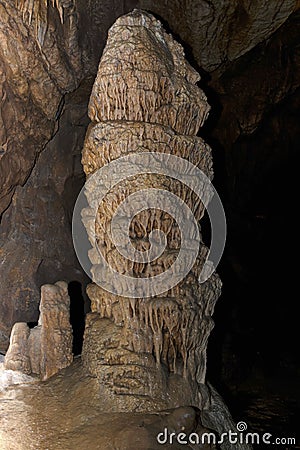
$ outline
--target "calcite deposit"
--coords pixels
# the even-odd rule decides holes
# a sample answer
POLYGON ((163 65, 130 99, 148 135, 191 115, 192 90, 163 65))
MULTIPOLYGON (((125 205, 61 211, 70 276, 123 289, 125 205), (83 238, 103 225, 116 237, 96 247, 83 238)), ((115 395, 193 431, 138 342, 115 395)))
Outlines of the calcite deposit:
POLYGON ((38 375, 42 380, 46 380, 55 374, 60 370, 71 364, 73 360, 72 349, 72 328, 69 321, 70 311, 70 299, 68 293, 67 283, 61 281, 53 285, 44 285, 41 289, 40 315, 38 325, 30 330, 26 323, 15 323, 11 334, 10 345, 5 357, 5 368, 22 372, 28 374, 38 375))
MULTIPOLYGON (((201 77, 186 61, 182 47, 164 30, 160 22, 148 13, 135 10, 129 14, 118 19, 110 30, 90 99, 89 116, 92 122, 88 130, 83 151, 82 163, 88 178, 106 164, 126 155, 147 152, 176 155, 198 167, 209 179, 213 177, 211 150, 196 134, 208 115, 209 108, 205 95, 196 83, 201 77)), ((138 298, 129 298, 113 294, 94 282, 87 289, 92 311, 87 320, 82 357, 85 368, 110 390, 112 397, 122 396, 122 402, 115 400, 118 409, 149 409, 160 406, 174 407, 182 402, 204 407, 207 339, 213 326, 212 313, 222 285, 216 273, 202 285, 197 281, 208 250, 202 243, 194 268, 177 285, 157 296, 138 298)), ((110 191, 98 208, 94 230, 91 226, 92 204, 98 192, 95 184, 85 185, 90 206, 81 212, 91 242, 95 241, 112 268, 120 273, 137 278, 153 277, 171 267, 178 255, 182 239, 176 221, 167 211, 148 207, 146 194, 143 202, 144 210, 136 215, 130 225, 129 236, 137 251, 149 250, 149 233, 156 227, 166 235, 166 250, 153 262, 137 263, 120 255, 111 238, 111 224, 118 205, 130 195, 141 189, 157 188, 174 193, 189 207, 198 222, 204 214, 204 206, 195 193, 179 181, 159 174, 142 174, 125 179, 110 191)), ((97 273, 97 259, 94 252, 89 254, 93 265, 92 273, 97 273)))
MULTIPOLYGON (((63 10, 64 22, 60 20, 57 8, 52 8, 52 1, 10 0, 0 3, 0 194, 0 253, 1 267, 0 274, 1 296, 0 321, 0 351, 6 351, 12 326, 17 322, 37 322, 40 296, 39 289, 42 284, 52 283, 61 278, 81 281, 75 255, 72 256, 72 241, 67 212, 72 209, 72 196, 76 197, 77 191, 73 188, 70 178, 76 178, 81 171, 78 157, 78 164, 74 162, 76 150, 70 151, 70 146, 78 145, 77 153, 81 152, 80 131, 76 132, 78 101, 72 111, 72 141, 68 136, 67 126, 58 123, 69 101, 65 94, 74 90, 82 80, 87 67, 82 65, 82 50, 78 45, 73 2, 56 2, 59 12, 63 10)), ((86 99, 82 106, 86 110, 86 99)), ((81 118, 85 112, 80 112, 81 118)))
POLYGON ((27 374, 31 374, 31 367, 28 349, 28 340, 30 333, 30 329, 26 323, 16 323, 13 328, 10 338, 10 345, 5 357, 5 368, 9 370, 13 370, 21 372, 27 374))
POLYGON ((212 95, 210 101, 214 105, 209 135, 214 138, 217 159, 224 150, 227 155, 217 172, 227 171, 220 187, 222 192, 232 193, 231 203, 249 196, 256 183, 264 183, 267 175, 256 167, 268 166, 267 173, 278 163, 279 153, 274 151, 273 138, 276 142, 288 133, 295 133, 298 127, 289 125, 298 114, 282 112, 282 117, 266 127, 270 137, 262 144, 263 152, 256 142, 250 150, 240 148, 239 138, 245 136, 251 147, 253 133, 260 128, 271 110, 284 100, 291 110, 298 108, 299 67, 298 54, 299 0, 258 1, 228 0, 185 0, 128 0, 124 1, 98 0, 89 1, 83 0, 5 0, 0 3, 0 215, 0 258, 4 265, 0 273, 1 297, 0 320, 0 351, 6 352, 12 325, 20 321, 36 322, 38 316, 39 288, 44 283, 54 283, 57 279, 81 280, 75 257, 67 248, 71 248, 71 234, 68 218, 75 198, 83 183, 79 164, 72 159, 81 153, 85 124, 73 116, 78 113, 85 119, 90 88, 86 89, 81 106, 77 101, 79 91, 85 83, 87 74, 94 79, 108 29, 116 18, 137 7, 156 13, 187 46, 189 59, 209 73, 204 82, 212 95), (251 153, 256 164, 243 163, 251 153), (49 218, 53 218, 53 226, 48 226, 49 218))
POLYGON ((137 7, 149 10, 163 18, 168 24, 174 33, 178 34, 185 43, 191 46, 193 55, 198 65, 210 73, 216 70, 223 71, 230 62, 236 60, 242 55, 248 52, 259 43, 269 38, 299 6, 298 0, 283 0, 269 1, 253 0, 249 1, 239 0, 231 0, 227 1, 221 0, 168 0, 155 1, 149 0, 138 0, 137 7))

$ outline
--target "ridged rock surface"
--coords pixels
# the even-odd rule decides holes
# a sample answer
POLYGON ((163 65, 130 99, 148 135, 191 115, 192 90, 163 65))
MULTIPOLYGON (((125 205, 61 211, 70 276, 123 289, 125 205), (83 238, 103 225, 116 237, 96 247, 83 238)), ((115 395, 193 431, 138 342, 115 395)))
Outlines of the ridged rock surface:
MULTIPOLYGON (((182 47, 165 32, 159 21, 149 14, 136 10, 130 14, 119 18, 110 31, 90 100, 89 115, 92 121, 85 142, 82 161, 86 175, 91 175, 107 163, 131 153, 156 152, 175 155, 191 162, 212 179, 212 160, 210 148, 195 135, 208 114, 209 108, 204 93, 196 84, 200 77, 186 61, 182 47)), ((82 357, 84 365, 90 374, 97 377, 101 383, 107 386, 118 408, 148 410, 154 407, 169 407, 186 402, 203 407, 202 395, 198 386, 205 384, 207 340, 213 325, 211 317, 220 291, 220 280, 216 274, 200 286, 198 278, 207 253, 206 247, 202 244, 194 269, 178 285, 155 297, 130 299, 111 294, 96 284, 89 285, 87 292, 91 300, 92 313, 87 320, 82 357), (172 389, 172 377, 176 377, 177 389, 172 389)), ((110 191, 98 209, 95 230, 90 227, 91 208, 85 208, 82 213, 91 242, 94 235, 103 255, 116 271, 136 277, 152 277, 167 270, 175 262, 181 242, 177 223, 168 213, 157 209, 147 209, 147 197, 143 202, 144 211, 134 217, 130 226, 129 235, 137 250, 148 250, 147 236, 154 226, 166 234, 166 248, 162 255, 151 263, 135 263, 119 254, 110 238, 110 226, 117 206, 133 192, 153 187, 175 193, 189 207, 198 222, 201 218, 205 209, 197 196, 177 180, 154 174, 145 174, 124 180, 110 191)), ((87 189, 87 200, 97 198, 97 185, 91 184, 87 189)), ((97 273, 97 254, 93 252, 89 255, 97 273)), ((191 246, 195 237, 189 236, 191 246)))
MULTIPOLYGON (((82 102, 77 104, 77 92, 66 97, 64 93, 72 91, 89 76, 94 79, 108 29, 115 19, 135 7, 140 7, 158 14, 183 41, 189 53, 189 58, 211 74, 210 95, 215 102, 210 131, 226 152, 226 159, 221 165, 226 165, 227 179, 230 192, 236 188, 237 196, 249 194, 248 184, 240 189, 234 180, 245 182, 244 172, 262 164, 278 164, 272 143, 266 156, 254 145, 250 152, 258 161, 256 165, 243 164, 240 159, 247 158, 239 147, 232 152, 232 146, 241 136, 249 134, 258 129, 269 111, 281 101, 294 95, 299 83, 298 31, 299 25, 298 0, 257 1, 247 2, 241 0, 211 1, 198 0, 178 1, 129 0, 112 2, 107 0, 84 1, 4 0, 0 6, 0 180, 0 254, 1 268, 0 351, 7 349, 12 325, 18 321, 36 321, 38 316, 39 289, 41 285, 61 278, 85 282, 71 249, 71 234, 69 220, 75 198, 84 181, 78 161, 85 132, 87 105, 90 89, 86 89, 82 102), (55 223, 48 227, 49 220, 55 223)), ((293 135, 291 127, 287 128, 278 121, 275 132, 282 136, 281 128, 293 135)), ((261 172, 249 175, 249 179, 264 181, 265 175, 261 172)), ((269 131, 270 139, 275 135, 269 131)))
POLYGON ((86 123, 85 110, 87 106, 86 92, 90 92, 91 86, 87 84, 74 94, 65 96, 65 102, 58 132, 39 157, 25 186, 16 188, 12 203, 2 218, 0 232, 0 258, 2 263, 0 272, 1 294, 0 325, 0 350, 6 349, 11 326, 17 322, 37 322, 39 315, 40 289, 44 283, 54 283, 59 279, 64 279, 69 282, 76 281, 81 284, 83 291, 87 279, 76 257, 73 247, 70 222, 76 197, 83 181, 84 175, 80 161, 86 123), (3 345, 1 338, 3 332, 3 345))
POLYGON ((224 1, 220 0, 187 0, 183 2, 179 0, 164 0, 157 2, 150 0, 139 0, 137 6, 155 13, 164 18, 174 33, 177 33, 184 42, 192 47, 193 55, 199 66, 209 72, 219 69, 223 71, 230 62, 235 60, 261 42, 265 40, 284 23, 291 13, 299 7, 299 2, 295 0, 281 0, 267 1, 255 0, 251 1, 237 0, 224 1))
POLYGON ((41 291, 40 316, 38 325, 31 330, 26 323, 16 323, 12 329, 10 345, 5 357, 5 368, 22 372, 26 374, 34 374, 39 376, 41 380, 46 380, 55 374, 60 370, 70 365, 73 361, 72 348, 72 329, 69 319, 70 300, 66 283, 61 281, 53 285, 46 285, 42 286, 41 291))
POLYGON ((0 207, 0 259, 1 263, 0 278, 1 291, 0 326, 0 351, 6 351, 12 325, 17 322, 35 322, 38 317, 39 290, 42 284, 54 282, 64 276, 70 281, 84 281, 72 248, 69 218, 78 188, 71 186, 81 172, 79 153, 81 144, 80 137, 82 123, 78 129, 77 123, 82 121, 86 108, 86 99, 79 114, 76 102, 71 114, 64 123, 64 131, 58 128, 63 125, 60 119, 68 102, 66 93, 75 89, 83 75, 82 52, 78 44, 74 7, 65 3, 63 24, 56 9, 49 7, 38 19, 30 8, 36 9, 40 2, 10 0, 0 3, 0 207), (71 138, 67 129, 71 121, 73 126, 71 138), (74 149, 79 139, 77 163, 74 149))
POLYGON ((139 21, 136 12, 124 19, 118 19, 108 33, 108 42, 103 53, 94 85, 89 106, 89 116, 92 121, 100 122, 111 120, 146 122, 164 125, 170 127, 180 134, 195 135, 207 116, 209 109, 205 95, 195 84, 199 80, 199 76, 184 58, 183 48, 161 29, 160 25, 148 16, 144 15, 139 21))
POLYGON ((53 31, 47 34, 43 41, 43 50, 39 41, 35 39, 34 28, 28 28, 20 9, 16 10, 13 1, 0 3, 0 78, 1 82, 0 93, 2 101, 0 119, 0 169, 4 176, 1 183, 0 200, 0 215, 6 209, 10 202, 14 190, 17 185, 23 185, 30 174, 35 159, 47 141, 52 137, 55 127, 59 105, 65 92, 75 88, 81 70, 80 52, 78 52, 77 59, 73 59, 68 53, 62 49, 58 38, 60 33, 55 33, 55 28, 62 28, 58 18, 52 11, 48 16, 48 23, 43 24, 53 31))
POLYGON ((11 333, 10 340, 10 345, 5 357, 5 368, 8 370, 13 370, 21 372, 25 374, 31 374, 31 366, 29 356, 28 341, 30 333, 30 329, 26 323, 16 323, 13 328, 11 333))

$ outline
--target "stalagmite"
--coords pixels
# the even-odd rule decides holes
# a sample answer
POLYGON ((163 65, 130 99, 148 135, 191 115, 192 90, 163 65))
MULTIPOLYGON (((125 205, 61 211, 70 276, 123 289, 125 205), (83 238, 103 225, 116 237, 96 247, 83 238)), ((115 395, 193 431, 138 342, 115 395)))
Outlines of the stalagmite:
POLYGON ((5 357, 5 368, 19 371, 28 374, 38 375, 41 380, 46 380, 55 374, 60 370, 70 365, 73 361, 72 348, 72 328, 69 321, 70 313, 70 301, 67 283, 60 281, 53 285, 42 285, 41 290, 40 315, 38 325, 30 330, 26 323, 15 323, 11 334, 10 345, 5 357))
POLYGON ((10 345, 5 357, 5 368, 8 370, 13 370, 21 372, 25 374, 31 374, 31 366, 29 357, 28 352, 28 340, 30 331, 28 325, 20 322, 15 324, 12 330, 10 338, 10 345))
MULTIPOLYGON (((88 179, 106 164, 133 153, 141 154, 149 152, 167 155, 175 155, 199 168, 210 180, 213 176, 211 151, 207 144, 196 134, 208 115, 209 107, 203 92, 196 84, 200 77, 185 59, 182 47, 165 32, 160 22, 148 13, 135 10, 129 14, 118 19, 110 30, 90 99, 89 108, 90 125, 84 145, 82 161, 88 179)), ((199 393, 205 382, 207 340, 213 325, 211 318, 221 285, 219 277, 214 273, 204 284, 199 284, 198 277, 207 254, 207 248, 202 244, 195 266, 180 283, 155 297, 131 298, 113 294, 94 282, 87 289, 92 311, 87 320, 82 357, 85 368, 111 389, 112 395, 123 395, 122 406, 118 402, 118 409, 145 409, 153 407, 153 402, 142 402, 140 396, 146 397, 165 407, 184 401, 202 407, 199 393), (171 390, 171 379, 175 376, 182 392, 175 394, 171 390)), ((149 249, 148 237, 151 230, 160 229, 166 236, 165 252, 152 262, 140 263, 122 257, 111 238, 111 226, 116 209, 127 197, 141 189, 157 188, 175 193, 189 207, 198 223, 204 212, 204 206, 195 193, 177 180, 157 174, 147 173, 128 178, 112 188, 99 206, 94 228, 92 218, 94 202, 98 195, 97 186, 91 184, 87 191, 89 206, 81 212, 91 242, 95 240, 102 253, 113 269, 120 273, 138 278, 155 276, 170 268, 177 258, 181 243, 181 236, 175 219, 161 209, 147 208, 148 196, 144 198, 145 209, 134 216, 129 228, 129 236, 137 252, 149 249)), ((91 250, 89 254, 93 266, 92 273, 97 273, 97 253, 91 250)), ((194 238, 192 230, 185 229, 191 246, 194 238)))

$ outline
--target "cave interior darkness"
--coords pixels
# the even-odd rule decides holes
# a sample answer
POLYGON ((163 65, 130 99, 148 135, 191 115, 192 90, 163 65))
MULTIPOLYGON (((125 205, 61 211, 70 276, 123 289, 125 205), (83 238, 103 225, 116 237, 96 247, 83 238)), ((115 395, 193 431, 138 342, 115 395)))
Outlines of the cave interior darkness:
MULTIPOLYGON (((202 74, 200 85, 206 94, 211 110, 209 118, 199 133, 212 148, 214 161, 214 184, 224 205, 228 228, 226 248, 218 269, 223 285, 222 294, 217 303, 214 315, 215 326, 209 339, 207 378, 221 393, 236 420, 245 420, 254 429, 294 436, 299 430, 300 393, 299 386, 299 351, 298 298, 296 285, 298 268, 296 245, 298 234, 298 158, 300 135, 299 127, 300 91, 299 83, 300 63, 300 11, 293 12, 281 26, 251 49, 232 61, 228 60, 221 69, 212 70, 204 69, 197 60, 192 42, 186 42, 186 30, 181 30, 182 23, 174 30, 170 5, 165 0, 163 7, 151 10, 184 47, 188 61, 202 74)), ((48 152, 54 155, 57 147, 76 147, 77 154, 71 161, 67 158, 59 162, 61 170, 70 171, 63 164, 77 166, 69 176, 62 209, 67 212, 66 229, 70 232, 70 216, 79 186, 83 181, 80 165, 80 153, 87 124, 87 104, 97 64, 95 62, 78 86, 65 95, 65 104, 59 123, 59 131, 49 145, 45 146, 38 159, 48 152)), ((87 309, 83 295, 87 281, 84 274, 76 278, 73 271, 69 281, 69 293, 71 300, 71 320, 74 336, 73 353, 78 356, 81 352, 84 326, 84 316, 87 309)), ((94 24, 102 27, 100 37, 92 31, 88 38, 93 40, 94 62, 99 60, 99 41, 103 47, 107 28, 120 13, 130 11, 137 3, 132 1, 109 7, 103 23, 99 13, 94 24)), ((64 265, 50 263, 44 267, 39 265, 38 288, 42 283, 55 281, 64 273, 64 265), (55 265, 55 270, 46 281, 46 275, 55 265)), ((6 220, 14 220, 16 213, 10 211, 19 203, 15 200, 3 212, 1 226, 6 227, 6 220)), ((83 12, 80 38, 86 46, 84 35, 89 24, 83 12)), ((207 218, 202 226, 205 242, 211 237, 207 218)), ((37 316, 31 313, 23 318, 32 326, 36 325, 37 316)), ((4 240, 9 238, 6 228, 1 235, 4 240)), ((172 13, 175 17, 183 12, 179 8, 172 13)), ((16 196, 24 188, 17 187, 16 196)), ((29 188, 30 178, 24 185, 29 188)), ((32 174, 38 178, 44 175, 32 174)))
MULTIPOLYGON (((226 248, 218 270, 223 283, 223 290, 214 314, 215 327, 210 337, 208 348, 208 376, 219 388, 239 418, 243 409, 253 427, 273 429, 283 433, 299 429, 299 340, 297 320, 298 305, 294 282, 297 278, 296 246, 297 236, 297 185, 296 162, 299 145, 299 91, 268 112, 255 132, 249 136, 240 137, 226 154, 220 143, 209 139, 210 129, 205 137, 213 147, 215 175, 214 184, 222 198, 226 213, 228 228, 226 248), (255 416, 263 415, 263 426, 255 416)), ((213 106, 213 97, 210 102, 213 106)))

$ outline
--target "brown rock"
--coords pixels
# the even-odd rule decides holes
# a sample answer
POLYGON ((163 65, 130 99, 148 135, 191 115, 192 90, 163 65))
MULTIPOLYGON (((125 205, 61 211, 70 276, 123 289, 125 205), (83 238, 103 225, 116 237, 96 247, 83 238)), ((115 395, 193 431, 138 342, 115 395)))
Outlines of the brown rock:
POLYGON ((41 299, 39 325, 41 326, 40 339, 41 346, 40 351, 41 360, 40 363, 40 376, 42 380, 49 378, 60 370, 71 364, 73 360, 72 349, 72 328, 69 320, 70 312, 70 299, 68 295, 67 283, 61 281, 53 285, 44 285, 41 289, 41 299))
POLYGON ((149 352, 140 352, 129 350, 123 328, 114 324, 111 320, 101 317, 96 313, 90 313, 87 318, 82 358, 84 368, 89 375, 97 378, 101 395, 107 399, 107 404, 111 410, 124 412, 133 411, 151 411, 166 408, 173 408, 180 404, 197 404, 197 384, 190 384, 187 380, 176 374, 169 377, 164 366, 158 366, 153 355, 149 352))
POLYGON ((87 93, 91 91, 89 85, 85 85, 75 94, 71 94, 65 98, 64 112, 60 122, 61 128, 39 157, 28 181, 25 186, 16 188, 12 203, 2 217, 0 232, 0 259, 5 262, 5 267, 0 270, 1 298, 0 321, 0 336, 3 332, 3 345, 0 338, 0 350, 6 350, 11 326, 17 321, 36 322, 39 316, 40 288, 45 283, 54 283, 59 279, 65 279, 70 282, 75 281, 81 284, 83 291, 88 279, 83 272, 77 259, 73 247, 70 222, 74 203, 83 182, 83 171, 80 163, 81 149, 84 139, 85 125, 87 121, 85 114, 87 107, 87 93))
POLYGON ((36 38, 34 27, 27 28, 20 10, 12 1, 0 5, 0 65, 2 97, 1 108, 2 132, 0 144, 3 151, 0 156, 0 170, 2 178, 0 197, 0 215, 6 209, 10 202, 13 193, 16 186, 24 184, 33 167, 37 156, 54 132, 56 116, 63 93, 75 87, 77 82, 75 74, 80 72, 80 55, 78 51, 77 60, 71 62, 65 49, 60 48, 60 41, 63 31, 61 26, 56 23, 56 15, 49 11, 46 25, 48 30, 43 43, 45 55, 41 50, 41 43, 36 38), (44 61, 47 53, 47 65, 44 61))
POLYGON ((89 105, 89 116, 91 120, 97 122, 122 120, 155 123, 168 126, 179 133, 189 135, 195 135, 207 116, 209 109, 204 93, 195 84, 201 78, 196 71, 188 64, 184 57, 183 48, 170 37, 163 29, 159 21, 155 20, 153 16, 141 13, 136 10, 129 15, 119 18, 109 31, 109 38, 100 62, 89 105))
POLYGON ((42 357, 41 352, 41 325, 37 326, 30 330, 30 334, 28 340, 28 355, 30 360, 31 370, 32 374, 40 375, 41 369, 40 364, 41 366, 41 361, 42 357))
MULTIPOLYGON (((128 0, 124 2, 94 1, 56 2, 54 7, 45 1, 7 1, 1 5, 0 44, 0 175, 1 179, 0 214, 8 207, 1 218, 0 257, 7 264, 0 274, 2 292, 0 316, 0 349, 6 351, 12 324, 19 321, 36 321, 38 316, 39 289, 42 284, 63 278, 82 281, 82 275, 71 250, 71 236, 69 223, 73 202, 82 184, 77 161, 74 168, 73 154, 80 153, 86 123, 59 119, 61 112, 65 114, 63 95, 75 88, 88 72, 94 77, 108 28, 118 16, 136 7, 146 8, 160 15, 189 47, 198 65, 213 73, 211 85, 221 102, 222 116, 213 134, 228 150, 226 169, 231 180, 237 179, 232 166, 238 156, 232 154, 232 144, 243 134, 253 133, 273 106, 296 91, 298 84, 297 34, 299 26, 297 13, 291 14, 300 4, 295 0, 269 2, 265 5, 257 0, 253 2, 190 0, 184 3, 177 1, 128 0), (52 181, 58 172, 62 175, 58 187, 52 181), (59 125, 59 139, 51 140, 59 125), (65 135, 75 134, 72 144, 65 135), (55 217, 50 227, 45 223, 55 217)), ((69 117, 78 106, 74 101, 69 117)), ((81 115, 86 114, 86 105, 82 105, 81 115)), ((87 89, 84 102, 91 92, 87 89)))
POLYGON ((115 159, 126 155, 131 152, 157 152, 176 155, 176 156, 185 158, 193 164, 197 166, 211 179, 213 175, 211 149, 200 137, 178 134, 169 127, 146 122, 128 121, 104 121, 90 126, 87 133, 82 154, 82 163, 86 174, 89 175, 99 168, 115 159))
POLYGON ((69 321, 70 313, 70 299, 68 293, 67 283, 61 281, 53 285, 44 285, 41 289, 40 316, 38 326, 30 330, 26 323, 16 323, 13 328, 10 341, 10 345, 5 357, 5 369, 17 370, 27 374, 36 374, 43 380, 48 379, 62 369, 70 365, 73 361, 72 348, 72 328, 69 321))
POLYGON ((79 154, 81 149, 80 132, 83 138, 82 124, 87 106, 87 97, 77 103, 67 121, 77 125, 77 132, 68 133, 68 125, 55 141, 51 141, 58 128, 58 121, 63 110, 65 92, 74 90, 87 67, 82 65, 82 51, 78 48, 77 27, 74 22, 77 13, 70 7, 64 7, 64 23, 60 22, 59 13, 50 7, 40 18, 40 27, 36 25, 37 5, 46 5, 45 2, 20 2, 11 1, 0 4, 0 180, 0 259, 5 262, 5 270, 0 270, 1 298, 0 323, 0 349, 5 351, 8 345, 11 328, 15 322, 33 322, 37 320, 40 286, 47 282, 53 283, 62 277, 82 282, 84 278, 73 251, 69 220, 73 203, 80 186, 79 180, 81 171, 79 154), (52 237, 58 241, 56 246, 51 243, 52 237), (73 153, 73 148, 77 146, 77 158, 73 153), (58 235, 62 237, 59 245, 58 235))
POLYGON ((235 60, 263 41, 268 39, 272 33, 278 29, 295 9, 299 7, 297 0, 284 0, 265 2, 258 0, 247 2, 240 0, 232 0, 228 1, 214 0, 209 1, 201 0, 190 0, 183 2, 179 0, 164 0, 157 2, 150 0, 139 0, 136 6, 153 12, 164 18, 168 23, 173 32, 179 35, 182 40, 191 47, 193 55, 199 67, 211 72, 219 68, 223 71, 230 62, 235 60))
MULTIPOLYGON (((101 385, 108 385, 119 408, 149 410, 149 405, 156 408, 184 404, 187 397, 190 403, 203 406, 196 383, 205 383, 207 340, 213 325, 211 317, 215 303, 220 293, 220 280, 215 274, 201 286, 198 281, 207 252, 203 244, 193 269, 177 285, 156 296, 142 295, 137 298, 126 298, 126 280, 121 280, 125 287, 124 296, 111 295, 112 284, 119 278, 117 273, 111 279, 105 278, 105 289, 100 286, 103 276, 99 256, 94 247, 89 253, 94 281, 87 289, 93 314, 89 316, 85 333, 82 357, 86 370, 98 379, 101 385), (180 392, 170 389, 172 376, 176 377, 180 392), (145 401, 136 404, 141 395, 145 401), (127 394, 131 401, 123 401, 127 394), (123 396, 122 405, 118 396, 123 396)), ((103 54, 89 104, 89 115, 92 121, 86 136, 82 160, 86 174, 91 175, 106 164, 131 153, 155 152, 167 155, 174 154, 198 167, 211 178, 212 174, 212 161, 209 147, 195 135, 209 111, 205 96, 196 83, 200 76, 185 62, 183 50, 163 29, 159 21, 145 12, 135 10, 130 14, 119 18, 109 31, 108 41, 103 54)), ((181 247, 181 238, 176 221, 164 209, 165 203, 159 208, 150 208, 146 192, 153 187, 176 194, 192 212, 197 222, 202 218, 204 207, 186 186, 177 179, 151 173, 134 175, 112 188, 97 209, 94 205, 100 190, 92 176, 86 186, 86 195, 89 206, 81 212, 91 244, 97 243, 110 266, 118 273, 137 278, 150 278, 167 270, 173 264, 181 247), (143 213, 136 214, 129 226, 129 236, 138 251, 148 250, 147 237, 154 227, 159 229, 166 235, 166 247, 163 253, 152 262, 138 263, 121 255, 111 237, 111 226, 116 209, 126 198, 143 188, 143 213), (96 223, 94 228, 90 218, 96 211, 96 223)), ((196 245, 194 234, 185 228, 189 249, 196 245)), ((183 256, 180 270, 184 271, 186 261, 183 256)), ((168 210, 177 208, 171 203, 168 210)), ((101 177, 101 184, 106 184, 105 179, 101 177)))
POLYGON ((10 345, 8 350, 5 356, 5 369, 9 370, 13 370, 22 372, 26 374, 30 374, 31 370, 30 359, 28 353, 28 341, 30 330, 26 323, 16 323, 13 327, 10 339, 10 345))

